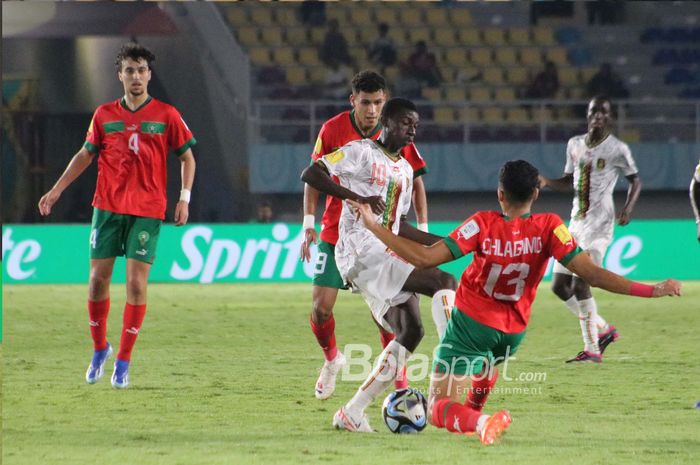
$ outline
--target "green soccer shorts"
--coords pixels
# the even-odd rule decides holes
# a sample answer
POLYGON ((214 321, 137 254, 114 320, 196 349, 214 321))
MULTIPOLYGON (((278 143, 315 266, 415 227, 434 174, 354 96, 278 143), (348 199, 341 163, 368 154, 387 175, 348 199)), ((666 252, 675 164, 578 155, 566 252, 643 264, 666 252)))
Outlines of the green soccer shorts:
POLYGON ((327 287, 338 289, 348 289, 337 268, 334 256, 334 252, 335 246, 324 241, 320 240, 318 244, 318 250, 313 279, 312 281, 314 286, 327 287))
POLYGON ((142 217, 125 214, 119 214, 95 208, 94 207, 90 237, 90 259, 97 259, 110 258, 118 256, 125 256, 129 259, 133 259, 152 264, 154 260, 160 229, 162 223, 161 219, 142 217))
POLYGON ((433 362, 433 373, 447 373, 457 375, 477 375, 481 373, 486 361, 491 365, 497 365, 516 352, 525 335, 526 331, 518 333, 506 333, 478 322, 454 307, 445 332, 436 350, 433 362))

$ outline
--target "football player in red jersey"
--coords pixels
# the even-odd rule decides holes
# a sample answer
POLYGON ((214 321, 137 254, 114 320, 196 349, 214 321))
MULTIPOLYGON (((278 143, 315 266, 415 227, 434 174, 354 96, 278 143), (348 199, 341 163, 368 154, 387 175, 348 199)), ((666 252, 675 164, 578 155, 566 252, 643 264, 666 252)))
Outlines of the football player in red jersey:
MULTIPOLYGON (((326 204, 321 223, 320 243, 315 228, 314 219, 320 192, 305 183, 304 192, 304 222, 305 238, 301 247, 301 260, 311 260, 310 245, 318 243, 318 253, 313 281, 311 322, 311 329, 324 353, 325 361, 315 386, 315 396, 320 399, 328 399, 334 391, 336 375, 345 363, 344 355, 337 350, 333 310, 339 289, 346 288, 335 264, 334 249, 338 239, 338 225, 342 204, 340 200, 331 196, 326 196, 326 204)), ((322 126, 311 157, 312 163, 350 142, 367 138, 375 140, 380 136, 382 128, 379 117, 387 98, 387 83, 381 75, 373 71, 366 70, 359 73, 352 79, 352 92, 349 98, 353 110, 344 111, 325 122, 322 126)), ((420 177, 427 172, 426 164, 412 143, 402 149, 402 156, 412 165, 414 176, 412 199, 417 219, 418 229, 428 232, 427 203, 424 185, 420 177)), ((454 300, 454 291, 444 290, 433 296, 433 314, 438 324, 438 332, 446 326, 445 304, 448 312, 454 300)), ((394 336, 380 328, 380 335, 383 347, 390 343, 394 336)), ((408 387, 404 376, 396 382, 396 389, 408 387)))
POLYGON ((561 218, 552 213, 530 214, 531 206, 539 194, 537 169, 525 161, 509 161, 502 167, 499 178, 498 199, 502 211, 476 212, 443 240, 431 246, 425 246, 392 234, 376 223, 370 209, 364 205, 353 202, 368 229, 397 254, 420 268, 433 267, 473 252, 474 258, 461 277, 453 312, 435 355, 429 400, 431 424, 458 433, 478 433, 482 443, 491 445, 512 421, 508 412, 503 410, 491 415, 482 414, 482 408, 499 375, 496 365, 515 353, 524 336, 537 288, 545 272, 549 258, 553 257, 590 284, 615 293, 645 297, 680 296, 681 283, 670 278, 653 286, 631 281, 596 265, 588 254, 581 251, 561 218), (462 396, 468 392, 466 402, 462 396))
POLYGON ((196 141, 176 108, 148 96, 148 87, 155 55, 140 44, 128 43, 121 48, 115 64, 125 92, 122 98, 99 106, 94 113, 83 147, 76 153, 56 183, 39 201, 39 212, 46 217, 65 189, 98 157, 98 171, 96 189, 92 204, 94 208, 89 245, 90 261, 88 300, 89 323, 95 352, 86 374, 88 384, 96 383, 104 373, 104 366, 113 349, 106 338, 106 325, 110 306, 109 291, 115 257, 126 256, 126 300, 120 344, 111 381, 114 388, 126 388, 129 383, 128 369, 132 351, 146 312, 147 281, 154 258, 161 224, 165 216, 167 200, 167 154, 171 149, 179 156, 181 167, 181 194, 175 208, 174 219, 177 226, 186 225, 189 214, 189 200, 195 172, 195 161, 191 148, 196 141))

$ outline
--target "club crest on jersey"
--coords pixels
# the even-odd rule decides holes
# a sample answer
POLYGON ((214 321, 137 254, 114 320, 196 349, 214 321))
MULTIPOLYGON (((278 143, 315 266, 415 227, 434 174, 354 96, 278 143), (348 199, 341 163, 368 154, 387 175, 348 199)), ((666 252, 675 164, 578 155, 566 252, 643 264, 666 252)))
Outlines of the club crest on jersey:
POLYGON ((144 247, 150 238, 150 234, 146 231, 142 231, 138 233, 137 237, 141 247, 144 247))
POLYGON ((331 153, 325 156, 325 160, 332 164, 335 164, 342 160, 345 156, 344 152, 342 150, 338 150, 336 151, 331 153))
POLYGON ((457 239, 463 238, 465 240, 470 238, 477 234, 481 230, 475 220, 471 220, 462 226, 458 230, 457 239))
POLYGON ((597 158, 596 165, 597 169, 600 170, 604 169, 606 164, 605 160, 601 158, 599 158, 598 160, 597 158))
POLYGON ((554 234, 559 240, 562 244, 569 245, 573 240, 572 236, 566 225, 562 224, 554 229, 554 234))

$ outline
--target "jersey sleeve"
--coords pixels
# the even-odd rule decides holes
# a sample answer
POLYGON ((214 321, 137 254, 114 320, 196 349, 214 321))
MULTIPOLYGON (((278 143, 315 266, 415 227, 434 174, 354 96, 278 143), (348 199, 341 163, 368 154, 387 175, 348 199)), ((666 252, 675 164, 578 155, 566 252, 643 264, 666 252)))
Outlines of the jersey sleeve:
POLYGON ((573 138, 568 141, 566 152, 566 161, 564 171, 565 174, 573 174, 574 170, 574 165, 573 152, 572 154, 573 148, 573 138))
POLYGON ((455 259, 477 250, 479 243, 479 234, 481 230, 479 214, 477 213, 466 220, 449 234, 444 240, 455 259))
POLYGON ((624 176, 628 176, 639 173, 635 163, 628 145, 621 142, 620 147, 619 153, 615 160, 615 166, 622 172, 624 176))
POLYGON ((83 145, 83 147, 91 153, 95 154, 99 153, 103 137, 103 129, 99 119, 100 115, 100 109, 98 108, 93 115, 86 135, 86 139, 83 145))
POLYGON ((175 108, 171 108, 170 115, 170 122, 168 125, 168 144, 175 152, 177 156, 179 156, 186 152, 188 149, 196 144, 196 140, 181 115, 175 108))
POLYGON ((312 163, 318 160, 323 156, 331 152, 333 148, 329 142, 329 132, 325 123, 321 128, 317 137, 311 157, 311 161, 312 163))
POLYGON ((408 161, 411 166, 413 170, 413 175, 414 179, 423 175, 428 172, 427 166, 425 160, 421 156, 415 144, 411 143, 410 145, 406 146, 402 149, 402 154, 404 158, 408 161))
POLYGON ((330 174, 343 178, 351 177, 362 169, 365 164, 366 159, 365 152, 361 143, 351 143, 333 152, 326 154, 319 158, 318 163, 322 163, 327 169, 330 174))
POLYGON ((550 247, 549 254, 563 265, 568 264, 576 255, 582 251, 577 245, 572 235, 564 222, 557 215, 551 214, 548 224, 551 236, 549 241, 550 247))

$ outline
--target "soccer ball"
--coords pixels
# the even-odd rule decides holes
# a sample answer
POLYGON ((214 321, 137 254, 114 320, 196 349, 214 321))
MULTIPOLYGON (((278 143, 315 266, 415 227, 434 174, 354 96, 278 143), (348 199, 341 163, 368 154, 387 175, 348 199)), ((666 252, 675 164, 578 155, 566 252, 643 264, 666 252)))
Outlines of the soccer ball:
POLYGON ((420 391, 409 388, 393 392, 386 397, 383 403, 382 410, 383 419, 389 430, 395 433, 416 433, 421 431, 427 426, 427 401, 420 391))

